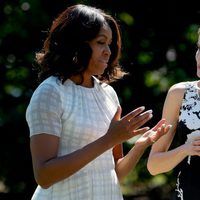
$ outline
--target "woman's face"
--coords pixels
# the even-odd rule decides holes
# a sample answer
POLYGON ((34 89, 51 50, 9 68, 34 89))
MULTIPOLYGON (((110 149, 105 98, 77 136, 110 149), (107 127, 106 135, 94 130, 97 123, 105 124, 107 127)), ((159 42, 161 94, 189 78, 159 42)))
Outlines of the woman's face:
POLYGON ((200 79, 200 34, 198 40, 197 45, 198 49, 197 49, 195 57, 197 65, 197 75, 200 79))
POLYGON ((91 76, 92 75, 99 75, 103 74, 104 71, 107 66, 111 53, 110 47, 109 47, 112 41, 112 32, 111 28, 107 25, 104 25, 100 30, 97 36, 92 40, 88 42, 92 50, 92 53, 91 58, 89 62, 88 67, 85 72, 86 73, 91 76))

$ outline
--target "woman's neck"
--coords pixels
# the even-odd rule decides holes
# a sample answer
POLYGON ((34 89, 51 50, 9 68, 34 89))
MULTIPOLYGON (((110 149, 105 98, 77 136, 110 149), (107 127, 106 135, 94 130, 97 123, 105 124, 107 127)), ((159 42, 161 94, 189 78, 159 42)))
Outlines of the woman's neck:
POLYGON ((94 80, 92 76, 89 77, 83 76, 83 81, 80 75, 74 75, 70 77, 70 81, 71 79, 75 84, 80 85, 84 87, 90 88, 94 87, 94 80))

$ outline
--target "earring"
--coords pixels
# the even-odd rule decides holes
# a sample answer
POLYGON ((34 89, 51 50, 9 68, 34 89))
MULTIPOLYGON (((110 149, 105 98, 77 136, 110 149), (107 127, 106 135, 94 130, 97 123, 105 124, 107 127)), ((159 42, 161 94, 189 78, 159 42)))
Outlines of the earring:
POLYGON ((76 51, 75 54, 72 60, 73 60, 73 61, 76 65, 78 62, 78 55, 77 57, 78 53, 76 51))

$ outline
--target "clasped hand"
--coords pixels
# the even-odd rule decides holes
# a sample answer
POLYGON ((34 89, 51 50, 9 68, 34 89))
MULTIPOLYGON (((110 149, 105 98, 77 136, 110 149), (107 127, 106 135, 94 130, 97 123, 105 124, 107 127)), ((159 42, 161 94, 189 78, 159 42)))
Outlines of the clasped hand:
POLYGON ((186 155, 191 156, 200 156, 200 137, 195 138, 192 142, 187 143, 183 145, 184 147, 183 151, 184 151, 186 155))

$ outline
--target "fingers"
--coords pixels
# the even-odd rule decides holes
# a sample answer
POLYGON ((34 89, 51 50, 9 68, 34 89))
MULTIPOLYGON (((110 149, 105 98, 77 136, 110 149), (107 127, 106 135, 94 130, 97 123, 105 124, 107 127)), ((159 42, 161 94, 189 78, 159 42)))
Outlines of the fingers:
POLYGON ((172 125, 170 124, 165 127, 165 132, 167 133, 172 127, 172 125))
POLYGON ((162 124, 162 126, 158 128, 157 132, 158 132, 159 135, 164 135, 165 134, 171 129, 172 125, 171 124, 167 125, 166 124, 162 124))
POLYGON ((166 120, 165 119, 161 119, 152 129, 154 131, 156 131, 160 126, 161 128, 162 124, 163 126, 166 120))
POLYGON ((199 136, 195 138, 194 141, 195 143, 195 141, 200 142, 200 137, 199 136))
POLYGON ((136 116, 143 112, 145 108, 146 107, 143 106, 139 107, 134 110, 123 117, 122 119, 129 121, 136 116))
POLYGON ((150 131, 148 127, 142 127, 143 125, 153 117, 152 112, 152 110, 150 110, 144 111, 145 107, 143 106, 137 108, 131 112, 126 115, 122 118, 121 117, 122 110, 120 106, 119 106, 114 116, 108 132, 109 134, 113 134, 115 133, 115 137, 118 136, 118 140, 124 141, 133 137, 137 135, 144 135, 144 139, 146 138, 149 144, 156 141, 170 129, 171 125, 166 125, 165 123, 165 119, 161 119, 150 131), (118 134, 116 134, 117 131, 118 134))
POLYGON ((152 118, 152 110, 150 110, 143 112, 145 108, 146 107, 142 106, 137 108, 136 109, 124 116, 121 120, 122 121, 129 126, 133 126, 132 125, 136 128, 140 127, 142 125, 150 119, 152 118))
POLYGON ((145 124, 145 123, 151 119, 153 115, 152 114, 152 110, 150 110, 143 112, 145 108, 146 107, 142 106, 137 108, 136 109, 129 113, 120 120, 122 124, 123 124, 126 129, 126 131, 131 135, 129 136, 133 136, 137 135, 142 134, 148 130, 150 129, 147 127, 143 127, 145 128, 137 129, 139 128, 145 124))
MULTIPOLYGON (((171 129, 172 125, 170 123, 169 125, 163 124, 158 128, 159 127, 156 127, 158 124, 153 128, 150 130, 152 130, 152 134, 150 134, 150 139, 152 142, 153 143, 154 143, 161 137, 166 134, 167 134, 167 132, 171 129)), ((162 120, 159 122, 158 122, 159 124, 162 120)))
POLYGON ((132 134, 133 132, 133 136, 140 135, 142 135, 150 129, 149 127, 145 127, 135 130, 133 130, 132 134))
POLYGON ((129 120, 129 127, 132 131, 133 130, 137 129, 143 125, 153 117, 152 112, 152 110, 148 110, 148 111, 142 113, 137 116, 134 117, 129 120))
POLYGON ((189 148, 189 152, 188 155, 192 155, 192 156, 196 155, 200 156, 200 142, 198 141, 193 140, 195 141, 192 142, 188 144, 192 147, 189 148))
POLYGON ((161 119, 152 129, 152 131, 156 131, 160 137, 161 134, 161 136, 165 134, 171 129, 172 125, 171 124, 167 125, 165 123, 166 120, 165 119, 161 119))

